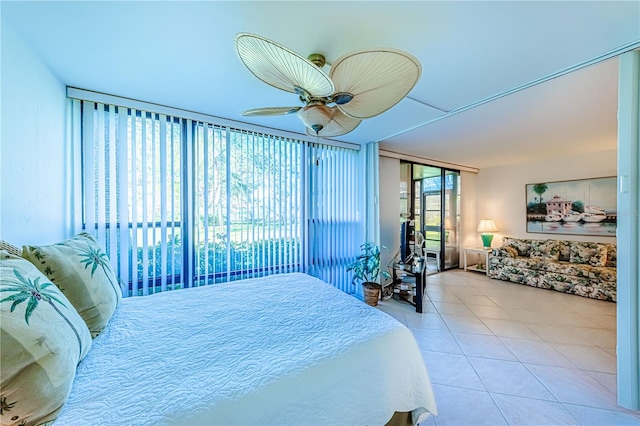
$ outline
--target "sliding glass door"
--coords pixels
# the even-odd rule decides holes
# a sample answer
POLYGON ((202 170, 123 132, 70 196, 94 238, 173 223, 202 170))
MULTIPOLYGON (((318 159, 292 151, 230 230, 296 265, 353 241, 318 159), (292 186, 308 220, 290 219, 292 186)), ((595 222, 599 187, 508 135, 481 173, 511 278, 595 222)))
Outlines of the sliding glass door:
POLYGON ((443 262, 443 269, 459 268, 459 254, 460 250, 459 243, 460 215, 460 172, 451 170, 443 169, 443 175, 444 191, 442 191, 442 211, 444 219, 443 222, 443 239, 442 246, 444 255, 442 260, 443 262))
POLYGON ((412 214, 408 219, 414 223, 414 252, 426 258, 428 272, 435 272, 448 269, 457 268, 459 264, 459 246, 458 237, 459 233, 460 179, 460 172, 439 167, 403 162, 401 167, 410 169, 404 176, 411 176, 411 183, 407 182, 407 187, 412 189, 412 195, 406 199, 411 200, 411 208, 407 210, 412 214))
POLYGON ((424 246, 427 250, 440 250, 442 214, 441 191, 439 181, 440 169, 432 167, 420 166, 415 165, 414 168, 414 179, 420 183, 421 193, 421 227, 423 236, 425 241, 424 246))

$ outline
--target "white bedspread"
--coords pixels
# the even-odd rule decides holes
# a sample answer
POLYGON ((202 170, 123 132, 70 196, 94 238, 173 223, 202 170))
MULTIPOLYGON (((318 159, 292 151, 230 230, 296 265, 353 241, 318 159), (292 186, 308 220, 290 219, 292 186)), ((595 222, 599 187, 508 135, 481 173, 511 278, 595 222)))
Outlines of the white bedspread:
POLYGON ((435 413, 436 407, 430 383, 417 345, 410 331, 391 317, 313 277, 298 273, 279 275, 124 299, 105 331, 94 340, 91 351, 79 366, 70 397, 55 425, 229 425, 233 424, 302 425, 382 425, 397 411, 413 411, 414 422, 428 412, 435 413))

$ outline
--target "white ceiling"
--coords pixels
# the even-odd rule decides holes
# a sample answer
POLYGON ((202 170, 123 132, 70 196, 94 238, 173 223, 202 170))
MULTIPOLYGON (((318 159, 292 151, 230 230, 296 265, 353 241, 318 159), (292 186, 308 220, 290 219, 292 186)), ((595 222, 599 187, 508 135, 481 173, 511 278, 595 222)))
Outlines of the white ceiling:
POLYGON ((296 116, 250 118, 239 116, 242 111, 255 107, 300 105, 297 96, 265 85, 244 68, 235 52, 233 40, 237 32, 252 32, 274 40, 305 56, 313 52, 324 53, 329 64, 345 53, 363 48, 390 47, 406 50, 418 58, 423 66, 422 78, 406 99, 384 114, 364 121, 356 130, 336 140, 359 143, 381 141, 382 149, 473 167, 482 168, 572 154, 577 148, 585 152, 616 149, 617 59, 598 60, 609 53, 640 47, 640 1, 474 1, 384 2, 378 1, 218 2, 97 2, 22 2, 1 1, 2 24, 12 26, 66 85, 137 99, 302 134, 305 130, 296 116), (590 61, 592 65, 486 103, 482 101, 590 61))

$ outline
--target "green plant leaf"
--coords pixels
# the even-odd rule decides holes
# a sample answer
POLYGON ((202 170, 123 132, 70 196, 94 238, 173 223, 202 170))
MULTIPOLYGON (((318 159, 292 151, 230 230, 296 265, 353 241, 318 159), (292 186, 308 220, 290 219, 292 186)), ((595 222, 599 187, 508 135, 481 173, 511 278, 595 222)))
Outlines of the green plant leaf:
MULTIPOLYGON (((380 250, 378 246, 371 242, 365 242, 360 245, 361 253, 352 264, 348 266, 347 271, 353 271, 354 274, 352 282, 355 283, 356 279, 362 282, 376 282, 380 274, 380 250)), ((386 278, 389 274, 385 271, 382 275, 386 278)))

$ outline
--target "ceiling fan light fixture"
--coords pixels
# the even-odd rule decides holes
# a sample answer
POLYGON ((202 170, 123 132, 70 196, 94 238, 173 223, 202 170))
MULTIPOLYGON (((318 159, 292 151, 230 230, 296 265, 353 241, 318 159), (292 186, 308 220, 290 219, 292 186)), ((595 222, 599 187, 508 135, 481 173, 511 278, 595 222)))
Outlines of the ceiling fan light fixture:
POLYGON ((307 127, 306 133, 311 136, 317 136, 325 138, 339 136, 350 132, 356 128, 361 122, 361 120, 350 117, 346 115, 336 106, 327 107, 331 110, 331 121, 318 131, 315 131, 307 127))
POLYGON ((325 105, 321 104, 312 104, 298 110, 297 114, 306 127, 314 130, 317 135, 331 120, 333 115, 333 111, 325 105))

